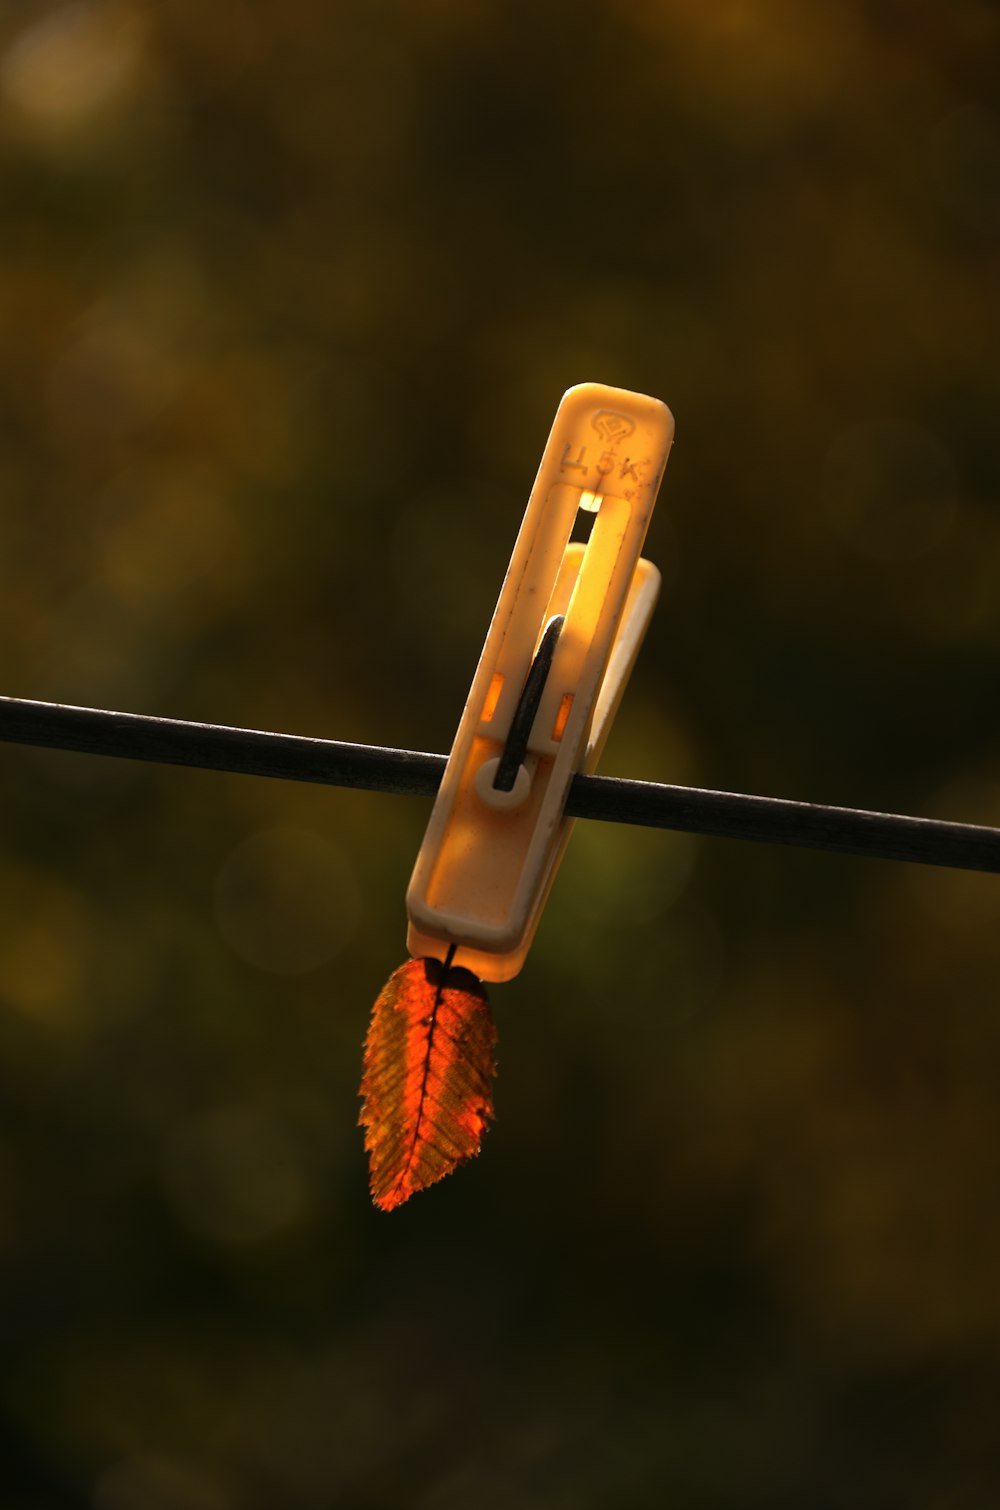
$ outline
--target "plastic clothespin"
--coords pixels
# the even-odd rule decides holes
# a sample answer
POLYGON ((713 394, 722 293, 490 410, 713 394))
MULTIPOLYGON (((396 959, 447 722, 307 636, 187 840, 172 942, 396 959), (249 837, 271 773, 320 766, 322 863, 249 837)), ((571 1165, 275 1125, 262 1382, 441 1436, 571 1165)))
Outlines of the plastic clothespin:
POLYGON ((521 970, 571 830, 563 810, 573 775, 594 770, 659 594, 660 574, 640 553, 675 429, 670 409, 654 398, 598 384, 583 384, 567 390, 557 412, 407 894, 409 951, 414 957, 445 959, 491 982, 507 981, 521 970), (579 509, 596 514, 588 543, 570 542, 579 509))

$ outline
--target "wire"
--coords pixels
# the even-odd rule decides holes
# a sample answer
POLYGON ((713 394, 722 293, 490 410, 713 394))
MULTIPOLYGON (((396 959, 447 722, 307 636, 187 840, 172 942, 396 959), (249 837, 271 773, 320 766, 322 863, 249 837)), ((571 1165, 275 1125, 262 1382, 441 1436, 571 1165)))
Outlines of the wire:
MULTIPOLYGON (((0 697, 0 741, 260 776, 429 797, 435 795, 447 761, 445 756, 102 710, 0 697)), ((978 871, 1000 873, 1000 830, 987 827, 607 777, 576 775, 565 810, 571 816, 978 871)))

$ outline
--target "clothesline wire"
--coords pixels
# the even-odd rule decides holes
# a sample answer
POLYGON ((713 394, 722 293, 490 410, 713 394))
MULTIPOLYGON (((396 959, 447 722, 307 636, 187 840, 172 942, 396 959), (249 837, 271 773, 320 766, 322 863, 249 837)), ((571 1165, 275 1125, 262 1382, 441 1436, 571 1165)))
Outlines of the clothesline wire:
MULTIPOLYGON (((436 793, 447 761, 443 755, 344 743, 337 741, 5 697, 0 697, 0 742, 400 794, 431 797, 436 793)), ((955 868, 1000 873, 1000 829, 983 826, 601 776, 576 775, 565 808, 569 816, 955 868)))

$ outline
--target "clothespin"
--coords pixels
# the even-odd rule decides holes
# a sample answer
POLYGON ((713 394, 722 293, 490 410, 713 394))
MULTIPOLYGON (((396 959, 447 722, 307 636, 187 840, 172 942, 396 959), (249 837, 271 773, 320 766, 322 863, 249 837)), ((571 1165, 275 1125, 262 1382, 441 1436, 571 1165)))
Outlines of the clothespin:
POLYGON ((416 957, 448 958, 488 981, 508 981, 522 967, 572 828, 563 811, 572 777, 595 768, 657 600, 660 572, 640 554, 675 428, 667 406, 644 395, 592 383, 572 387, 563 397, 554 421, 407 895, 409 952, 416 957), (580 509, 595 514, 587 544, 569 540, 580 509))
POLYGON ((383 1210, 393 1209, 476 1153, 493 1110, 491 1086, 496 1033, 483 981, 504 982, 520 972, 572 827, 563 810, 573 776, 595 768, 658 595, 660 573, 639 556, 675 428, 670 411, 656 399, 593 383, 570 388, 559 406, 407 894, 409 962, 394 972, 376 1002, 366 1043, 360 1122, 365 1127, 373 1200, 383 1210), (588 542, 572 542, 571 536, 580 509, 595 515, 588 542))

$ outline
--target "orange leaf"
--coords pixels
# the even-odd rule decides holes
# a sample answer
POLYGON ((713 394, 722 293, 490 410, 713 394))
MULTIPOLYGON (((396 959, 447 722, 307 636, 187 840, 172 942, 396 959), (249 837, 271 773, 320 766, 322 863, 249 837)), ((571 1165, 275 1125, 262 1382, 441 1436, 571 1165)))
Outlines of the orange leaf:
POLYGON ((395 1208, 415 1192, 437 1181, 479 1151, 481 1137, 493 1112, 491 1089, 496 1032, 484 986, 473 973, 432 959, 411 960, 393 973, 376 1002, 366 1042, 360 1123, 366 1130, 365 1145, 369 1154, 371 1191, 375 1204, 385 1211, 395 1208))

